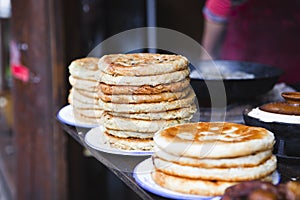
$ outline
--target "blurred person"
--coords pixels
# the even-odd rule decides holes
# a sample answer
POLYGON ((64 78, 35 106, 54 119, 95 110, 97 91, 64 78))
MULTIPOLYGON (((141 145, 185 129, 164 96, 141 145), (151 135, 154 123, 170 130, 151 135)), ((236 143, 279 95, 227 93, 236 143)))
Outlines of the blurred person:
POLYGON ((285 82, 289 84, 300 83, 300 39, 299 35, 300 31, 300 0, 285 0, 287 1, 276 0, 207 0, 203 9, 204 19, 205 17, 202 44, 212 58, 217 59, 234 60, 254 62, 272 65, 283 69, 285 72, 280 81, 285 82))

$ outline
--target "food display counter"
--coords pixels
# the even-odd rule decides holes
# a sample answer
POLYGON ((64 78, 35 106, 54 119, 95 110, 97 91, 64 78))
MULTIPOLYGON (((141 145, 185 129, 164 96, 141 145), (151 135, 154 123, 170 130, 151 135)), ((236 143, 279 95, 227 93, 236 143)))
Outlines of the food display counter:
MULTIPOLYGON (((81 145, 89 151, 93 157, 94 157, 99 161, 99 165, 104 165, 118 177, 122 181, 132 189, 140 198, 145 199, 165 199, 165 197, 154 194, 144 189, 141 185, 137 183, 134 177, 134 170, 137 165, 151 156, 150 154, 128 155, 124 154, 120 155, 114 153, 102 151, 92 147, 87 142, 86 138, 86 134, 90 132, 93 128, 82 128, 70 125, 70 124, 62 122, 62 120, 58 118, 58 120, 63 130, 68 134, 81 145)), ((282 156, 278 156, 277 170, 280 176, 280 182, 283 183, 292 180, 294 181, 300 179, 300 159, 296 158, 291 159, 287 157, 282 156)), ((245 106, 237 105, 233 105, 228 107, 229 111, 228 116, 233 116, 233 118, 228 118, 227 120, 232 120, 236 122, 242 123, 242 114, 241 110, 245 108, 245 106), (240 113, 240 115, 236 114, 233 113, 240 113)), ((274 89, 284 90, 288 88, 284 85, 278 85, 274 89)), ((207 110, 203 115, 209 115, 207 110)), ((254 106, 252 105, 247 105, 246 107, 254 106)), ((257 101, 252 103, 257 104, 257 101)), ((272 98, 275 97, 271 95, 272 98)))
MULTIPOLYGON (((133 176, 133 171, 136 165, 150 157, 151 156, 133 156, 119 155, 102 152, 94 149, 87 145, 84 139, 85 135, 90 129, 79 129, 72 126, 61 123, 61 126, 65 132, 71 136, 75 140, 84 147, 91 152, 92 156, 96 158, 100 162, 99 165, 104 165, 110 170, 122 181, 127 185, 142 199, 148 200, 155 199, 165 199, 164 197, 160 197, 145 190, 139 185, 136 182, 133 176)), ((300 161, 294 160, 282 159, 278 159, 278 171, 280 175, 281 182, 286 182, 290 180, 296 180, 300 179, 300 161)))

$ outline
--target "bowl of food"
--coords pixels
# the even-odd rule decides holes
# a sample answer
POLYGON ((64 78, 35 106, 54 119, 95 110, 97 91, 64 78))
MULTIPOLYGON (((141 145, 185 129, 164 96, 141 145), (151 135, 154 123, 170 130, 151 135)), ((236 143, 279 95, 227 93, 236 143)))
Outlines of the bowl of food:
POLYGON ((299 147, 300 139, 300 100, 295 99, 298 98, 300 94, 300 92, 289 92, 287 93, 282 93, 282 95, 285 99, 289 98, 290 99, 280 102, 273 102, 267 103, 257 107, 250 109, 246 109, 243 114, 244 121, 247 125, 263 127, 271 131, 275 134, 276 140, 275 148, 274 150, 279 157, 286 158, 300 159, 300 145, 299 147), (296 98, 293 98, 294 95, 296 98))
MULTIPOLYGON (((211 106, 212 100, 215 99, 221 99, 226 101, 225 105, 235 102, 242 101, 247 101, 264 94, 271 90, 278 81, 283 72, 283 70, 276 67, 258 63, 227 60, 216 60, 214 61, 204 61, 196 66, 191 65, 191 84, 197 96, 198 100, 200 106, 211 106)), ((216 101, 215 106, 224 105, 224 102, 216 101)))

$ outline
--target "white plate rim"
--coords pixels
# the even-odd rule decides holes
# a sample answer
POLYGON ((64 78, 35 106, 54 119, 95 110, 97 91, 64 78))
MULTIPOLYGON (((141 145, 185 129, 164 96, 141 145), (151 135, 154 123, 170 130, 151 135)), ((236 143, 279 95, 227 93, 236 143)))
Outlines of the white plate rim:
POLYGON ((81 121, 77 119, 75 120, 74 116, 73 107, 72 105, 68 104, 60 109, 57 114, 57 118, 63 123, 69 125, 77 127, 88 128, 93 128, 99 126, 99 124, 89 124, 81 121))
POLYGON ((300 125, 300 117, 296 115, 281 114, 277 113, 267 112, 262 110, 258 107, 254 107, 256 108, 253 108, 246 113, 246 115, 262 122, 269 123, 278 123, 290 125, 300 125), (290 121, 287 119, 291 119, 295 121, 290 121))
MULTIPOLYGON (((203 196, 197 195, 183 194, 178 192, 172 191, 162 187, 154 182, 151 176, 151 172, 155 169, 154 168, 151 158, 147 158, 136 166, 133 173, 133 176, 136 182, 144 189, 154 194, 164 197, 174 199, 193 200, 197 199, 204 200, 218 200, 222 198, 219 196, 203 196)), ((273 177, 273 184, 278 184, 280 181, 280 176, 278 172, 279 171, 275 171, 273 177)))
POLYGON ((86 133, 84 140, 87 145, 92 148, 99 151, 112 154, 124 155, 133 156, 145 156, 152 155, 153 153, 153 151, 143 151, 131 150, 133 151, 127 150, 122 150, 111 147, 110 145, 106 143, 103 135, 103 131, 104 127, 103 126, 99 126, 91 129, 86 133))

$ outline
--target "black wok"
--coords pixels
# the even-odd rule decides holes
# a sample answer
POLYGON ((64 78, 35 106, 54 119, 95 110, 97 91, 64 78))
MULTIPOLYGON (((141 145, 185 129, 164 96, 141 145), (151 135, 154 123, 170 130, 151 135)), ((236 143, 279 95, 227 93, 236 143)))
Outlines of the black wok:
MULTIPOLYGON (((279 78, 283 74, 283 70, 276 67, 271 66, 258 63, 244 62, 240 61, 222 60, 218 60, 214 61, 206 61, 202 62, 196 66, 190 65, 191 73, 195 70, 199 73, 205 67, 214 67, 219 70, 224 70, 232 72, 244 72, 255 76, 251 78, 237 78, 213 79, 202 78, 201 75, 195 78, 191 76, 191 85, 195 92, 200 106, 201 107, 211 106, 211 97, 219 99, 226 99, 226 104, 237 102, 241 102, 245 101, 250 100, 264 94, 273 88, 273 87, 277 82, 279 78), (220 92, 218 95, 218 90, 221 91, 220 86, 221 84, 225 89, 225 93, 226 97, 224 97, 224 93, 220 92)), ((223 102, 218 102, 213 104, 213 106, 223 106, 223 102)))

